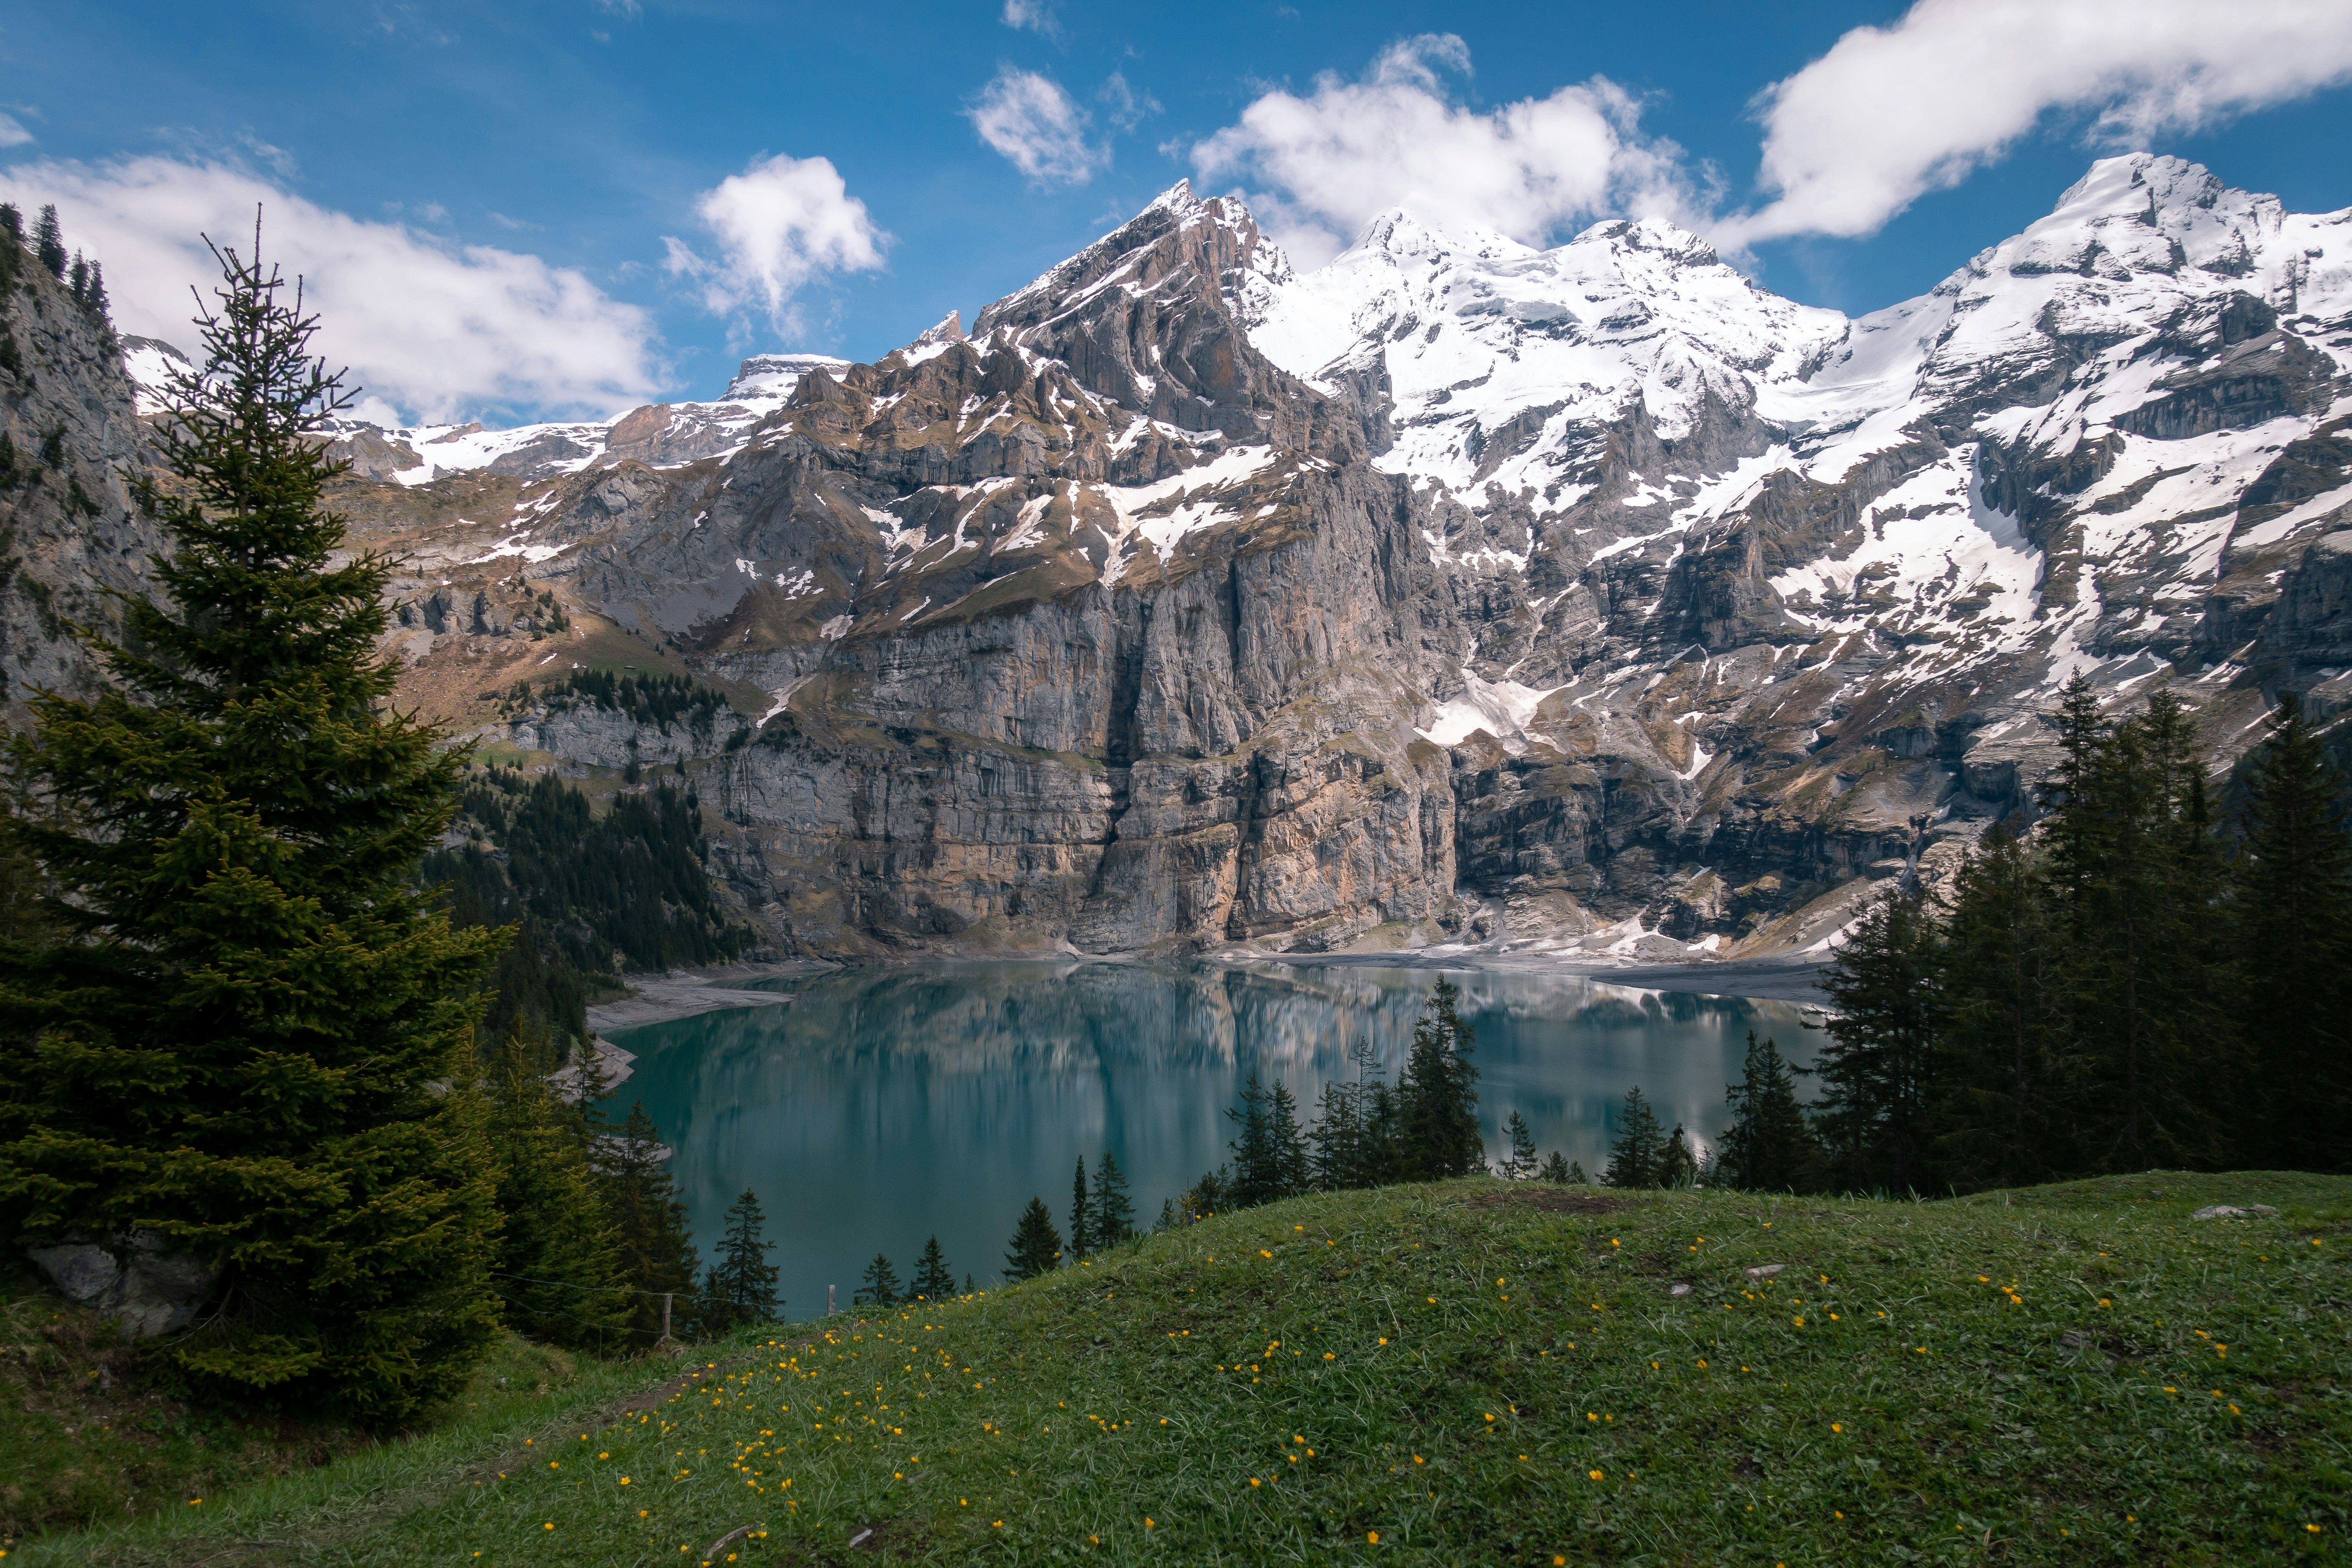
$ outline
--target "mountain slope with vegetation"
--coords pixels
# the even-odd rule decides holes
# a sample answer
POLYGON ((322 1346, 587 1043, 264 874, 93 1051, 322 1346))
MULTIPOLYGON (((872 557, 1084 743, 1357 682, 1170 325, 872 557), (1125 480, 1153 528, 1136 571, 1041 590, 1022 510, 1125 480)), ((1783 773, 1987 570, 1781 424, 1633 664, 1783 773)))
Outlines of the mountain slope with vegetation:
POLYGON ((1482 1179, 1296 1199, 1129 1244, 1009 1290, 827 1321, 788 1341, 772 1327, 696 1359, 693 1379, 523 1430, 488 1423, 121 1529, 29 1542, 26 1563, 147 1564, 231 1554, 238 1563, 520 1563, 915 1562, 1948 1563, 2322 1561, 2342 1551, 2352 1449, 2351 1352, 2339 1306, 2352 1291, 2352 1181, 2324 1176, 2148 1174, 1929 1203, 1702 1193, 1616 1193, 1482 1179))

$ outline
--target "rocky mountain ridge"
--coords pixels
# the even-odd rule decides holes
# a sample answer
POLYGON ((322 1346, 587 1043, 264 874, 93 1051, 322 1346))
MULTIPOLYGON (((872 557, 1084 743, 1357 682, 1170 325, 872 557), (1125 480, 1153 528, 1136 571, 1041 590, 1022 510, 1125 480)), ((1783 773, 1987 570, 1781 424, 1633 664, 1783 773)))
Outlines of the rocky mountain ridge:
POLYGON ((343 496, 358 542, 404 553, 395 637, 414 698, 509 759, 613 783, 646 763, 685 768, 712 811, 727 878, 779 945, 827 953, 1498 943, 1657 955, 1819 946, 1891 875, 1947 871, 1990 820, 2030 814, 2057 686, 2084 671, 2120 706, 2169 685, 2195 702, 2217 767, 2259 736, 2264 697, 2285 685, 2332 714, 2352 690, 2351 214, 2295 216, 2174 158, 2101 161, 2037 225, 1979 254, 1927 296, 1854 321, 1761 291, 1695 237, 1654 221, 1604 223, 1549 251, 1388 216, 1328 268, 1298 275, 1236 202, 1174 187, 1130 222, 1013 295, 867 365, 788 355, 751 362, 720 404, 644 408, 606 425, 488 434, 344 433, 357 469, 343 496), (550 699, 573 668, 685 674, 724 693, 732 708, 693 734, 550 699))

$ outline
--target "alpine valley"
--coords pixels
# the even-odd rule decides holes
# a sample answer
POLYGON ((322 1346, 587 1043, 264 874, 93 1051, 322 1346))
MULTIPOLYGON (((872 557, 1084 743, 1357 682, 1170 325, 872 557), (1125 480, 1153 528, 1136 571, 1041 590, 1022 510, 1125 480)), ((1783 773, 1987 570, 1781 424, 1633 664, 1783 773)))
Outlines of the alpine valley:
MULTIPOLYGON (((1856 320, 1763 293, 1694 235, 1654 220, 1602 223, 1551 250, 1386 215, 1329 266, 1297 273, 1239 203, 1175 188, 1093 246, 963 324, 954 316, 876 363, 762 354, 715 404, 654 405, 603 425, 343 430, 352 544, 400 557, 388 647, 406 662, 403 698, 499 760, 614 785, 656 768, 688 777, 709 826, 713 870, 774 952, 815 954, 1527 947, 1650 958, 1820 949, 1889 877, 1946 875, 1990 823, 2032 816, 2059 687, 2084 673, 2118 712, 2161 688, 2189 700, 2217 773, 2257 738, 2282 688, 2329 720, 2352 705, 2352 212, 2298 216, 2179 159, 2138 154, 2098 162, 2043 220, 1977 255, 1927 295, 1856 320)), ((121 359, 45 275, 0 306, 22 367, 0 374, 0 422, 22 456, 0 500, 0 667, 12 721, 28 685, 92 679, 62 631, 143 584, 158 539, 124 489, 173 349, 131 339, 121 359)))

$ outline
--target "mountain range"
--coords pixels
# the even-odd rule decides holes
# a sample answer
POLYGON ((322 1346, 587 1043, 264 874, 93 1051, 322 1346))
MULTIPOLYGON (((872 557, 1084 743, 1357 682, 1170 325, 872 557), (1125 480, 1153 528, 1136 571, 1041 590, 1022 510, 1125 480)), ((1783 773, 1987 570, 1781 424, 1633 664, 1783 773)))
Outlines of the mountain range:
MULTIPOLYGON (((2178 158, 2138 154, 2100 161, 2028 229, 1977 254, 1925 296, 1855 319, 1765 292, 1696 236, 1656 220, 1603 222, 1549 250, 1386 214, 1328 266, 1298 273, 1239 202, 1179 186, 1031 285, 869 364, 804 353, 751 359, 721 399, 524 429, 338 427, 352 543, 399 555, 387 647, 407 661, 402 697, 505 761, 622 788, 657 766, 688 774, 713 826, 713 868, 776 950, 828 954, 1510 947, 1652 957, 1821 950, 1892 877, 1947 877, 1991 822, 2032 820, 2060 687, 2083 674, 2117 714, 2160 689, 2189 700, 2217 773, 2259 738, 2280 689, 2332 721, 2352 700, 2352 211, 2299 216, 2178 158), (571 689, 586 669, 682 677, 723 698, 670 714, 571 689)), ((0 372, 0 423, 24 458, 0 500, 0 667, 13 714, 28 683, 93 679, 61 630, 142 584, 158 540, 124 489, 176 349, 131 339, 119 358, 43 275, 0 304, 23 366, 0 372)))

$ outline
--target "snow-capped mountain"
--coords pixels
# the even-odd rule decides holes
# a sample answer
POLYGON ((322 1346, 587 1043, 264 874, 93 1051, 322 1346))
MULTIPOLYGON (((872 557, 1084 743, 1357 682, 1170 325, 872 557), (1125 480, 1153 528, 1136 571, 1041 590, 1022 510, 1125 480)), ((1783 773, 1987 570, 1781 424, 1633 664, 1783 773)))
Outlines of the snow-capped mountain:
POLYGON ((1174 186, 1128 224, 982 312, 967 338, 954 317, 876 363, 761 355, 715 404, 650 406, 602 425, 346 433, 355 528, 411 563, 395 605, 411 697, 520 759, 569 770, 681 759, 696 769, 731 882, 780 940, 821 952, 1527 942, 1628 953, 1818 946, 1891 874, 1946 871, 1990 821, 2032 815, 2056 687, 2084 672, 2118 705, 2168 685, 2193 702, 2217 768, 2259 735, 2267 695, 2288 686, 2326 714, 2352 702, 2352 214, 2298 216, 2177 159, 2104 160, 2026 232, 1983 251, 1927 295, 1857 320, 1776 298, 1671 225, 1609 222, 1548 250, 1387 215, 1330 266, 1299 275, 1236 203, 1174 186), (734 713, 695 734, 524 695, 581 663, 686 672, 729 692, 734 713))

